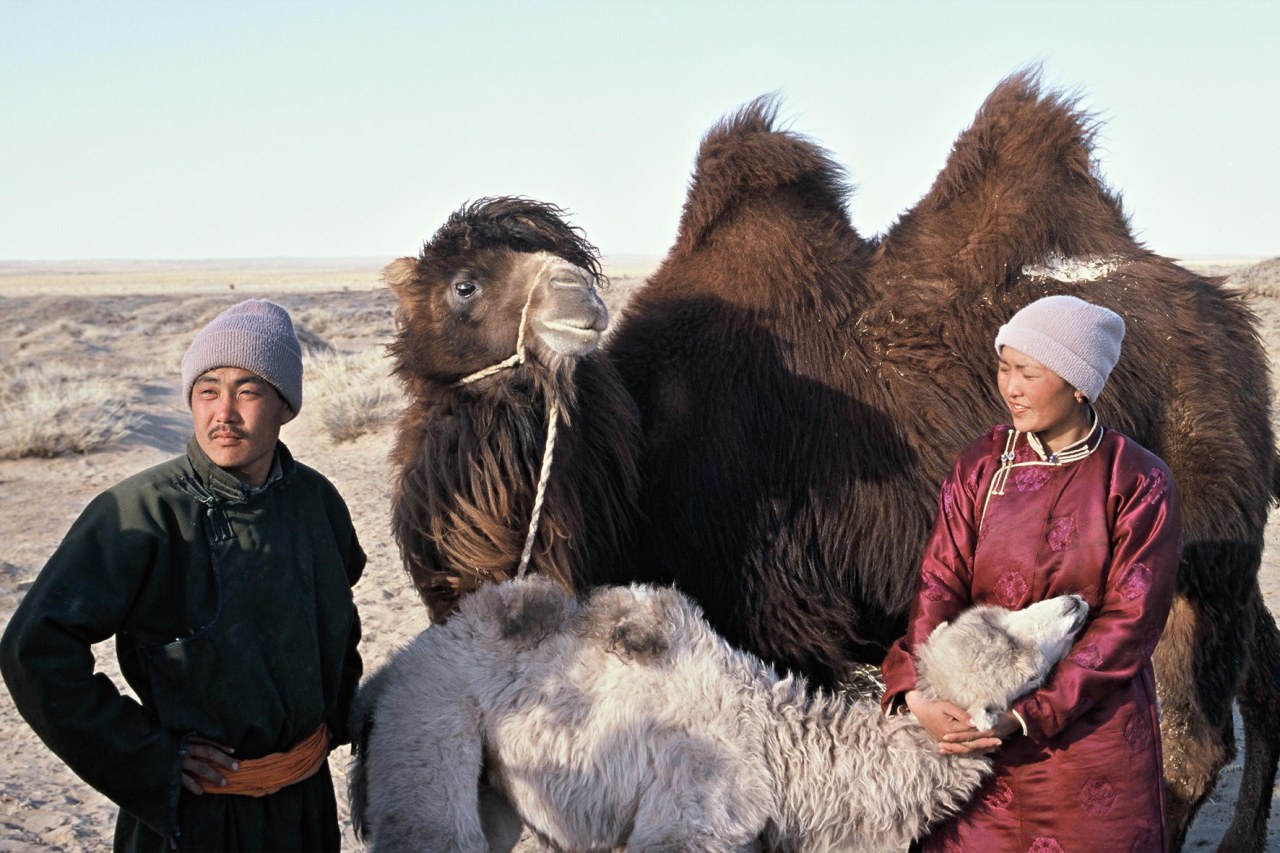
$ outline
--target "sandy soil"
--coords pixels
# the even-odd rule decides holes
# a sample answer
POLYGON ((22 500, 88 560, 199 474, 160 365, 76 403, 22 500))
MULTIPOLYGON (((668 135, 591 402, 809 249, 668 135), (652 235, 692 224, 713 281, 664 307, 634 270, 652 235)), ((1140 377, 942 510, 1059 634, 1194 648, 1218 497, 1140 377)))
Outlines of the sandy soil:
MULTIPOLYGON (((57 364, 84 370, 108 370, 137 383, 141 426, 117 445, 87 454, 47 459, 0 460, 0 613, 4 624, 70 523, 94 495, 123 477, 181 452, 189 431, 189 416, 177 390, 177 364, 193 333, 222 309, 248 296, 267 295, 289 308, 301 329, 346 353, 380 347, 392 331, 392 299, 377 283, 381 260, 303 261, 285 260, 262 262, 0 264, 0 365, 57 364)), ((389 532, 389 429, 346 443, 332 443, 314 413, 305 408, 282 435, 298 458, 327 474, 348 501, 370 564, 355 593, 365 629, 364 652, 368 670, 427 625, 424 611, 407 583, 389 532)), ((0 687, 0 727, 8 746, 0 762, 0 850, 108 850, 116 807, 81 782, 50 754, 18 716, 7 691, 0 687)), ((1268 351, 1280 360, 1280 278, 1275 262, 1254 269, 1223 261, 1212 273, 1234 273, 1250 293, 1268 351)), ((1241 770, 1238 762, 1225 769, 1218 793, 1196 822, 1188 846, 1193 849, 1213 846, 1227 826, 1241 770)), ((1262 574, 1264 593, 1273 612, 1280 612, 1280 512, 1269 524, 1262 574)), ((630 258, 609 266, 621 293, 643 278, 644 261, 630 258)), ((344 747, 331 760, 341 800, 345 801, 345 771, 350 755, 344 747)), ((113 652, 108 644, 96 650, 100 669, 118 678, 113 652)), ((1280 850, 1280 818, 1271 818, 1268 849, 1280 850)), ((344 819, 344 827, 348 849, 360 849, 344 819)))

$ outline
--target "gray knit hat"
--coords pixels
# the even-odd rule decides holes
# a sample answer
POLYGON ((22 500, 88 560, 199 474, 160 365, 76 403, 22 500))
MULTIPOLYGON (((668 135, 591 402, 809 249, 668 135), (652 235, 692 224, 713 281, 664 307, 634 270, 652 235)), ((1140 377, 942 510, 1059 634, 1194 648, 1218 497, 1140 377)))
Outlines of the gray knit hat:
POLYGON ((1006 344, 1038 361, 1085 395, 1090 402, 1096 401, 1119 357, 1126 326, 1123 319, 1111 310, 1068 295, 1052 295, 1034 301, 1017 312, 996 334, 995 347, 997 355, 1006 344))
POLYGON ((193 384, 204 372, 221 367, 235 367, 253 372, 264 379, 277 389, 295 413, 299 412, 302 404, 302 366, 301 347, 289 314, 283 307, 265 299, 255 299, 239 303, 223 311, 197 334, 181 362, 184 396, 190 406, 193 384))

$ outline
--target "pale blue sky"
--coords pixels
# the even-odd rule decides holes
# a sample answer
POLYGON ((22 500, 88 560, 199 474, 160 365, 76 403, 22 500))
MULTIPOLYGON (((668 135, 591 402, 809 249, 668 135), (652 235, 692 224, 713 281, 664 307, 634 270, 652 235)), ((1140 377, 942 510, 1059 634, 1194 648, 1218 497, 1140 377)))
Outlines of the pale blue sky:
POLYGON ((849 171, 857 190, 850 205, 853 222, 866 237, 883 231, 927 190, 955 138, 999 79, 1030 63, 1042 63, 1046 84, 1075 91, 1105 122, 1098 152, 1105 178, 1121 193, 1140 237, 1152 250, 1177 257, 1280 255, 1280 3, 1232 0, 1196 2, 663 2, 83 2, 0 0, 0 259, 394 256, 414 253, 448 213, 467 200, 494 194, 522 194, 562 205, 605 253, 663 254, 673 239, 698 140, 715 120, 764 92, 779 92, 788 126, 821 142, 849 171))

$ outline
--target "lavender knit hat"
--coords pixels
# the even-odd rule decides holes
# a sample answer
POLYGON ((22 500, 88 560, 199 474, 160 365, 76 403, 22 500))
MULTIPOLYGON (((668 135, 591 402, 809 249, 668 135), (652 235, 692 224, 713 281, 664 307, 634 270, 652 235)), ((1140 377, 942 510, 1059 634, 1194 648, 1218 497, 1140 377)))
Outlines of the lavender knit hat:
POLYGON ((1126 326, 1123 319, 1111 310, 1068 295, 1052 295, 1034 301, 1017 312, 996 334, 995 347, 997 355, 1006 344, 1038 361, 1085 395, 1090 402, 1096 401, 1119 357, 1126 326))
POLYGON ((197 378, 207 371, 221 367, 235 367, 253 372, 264 379, 277 389, 295 413, 299 412, 302 404, 302 366, 301 347, 289 314, 283 307, 265 299, 255 299, 239 303, 223 311, 197 334, 181 362, 185 398, 190 406, 192 389, 197 378))

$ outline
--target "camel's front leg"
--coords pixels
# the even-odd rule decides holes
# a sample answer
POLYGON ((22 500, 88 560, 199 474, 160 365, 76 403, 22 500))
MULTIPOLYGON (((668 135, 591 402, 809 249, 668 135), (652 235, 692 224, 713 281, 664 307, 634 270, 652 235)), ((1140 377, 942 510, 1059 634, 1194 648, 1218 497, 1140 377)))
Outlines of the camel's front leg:
POLYGON ((414 680, 406 679, 390 684, 374 722, 366 753, 368 783, 367 823, 374 853, 437 851, 487 853, 490 847, 481 823, 480 783, 483 755, 481 736, 477 724, 478 716, 469 702, 434 703, 431 718, 412 712, 414 680))

